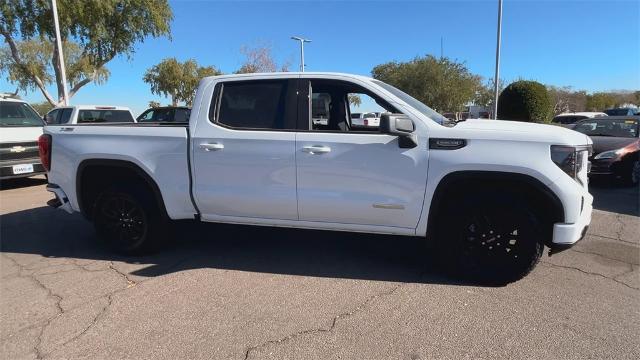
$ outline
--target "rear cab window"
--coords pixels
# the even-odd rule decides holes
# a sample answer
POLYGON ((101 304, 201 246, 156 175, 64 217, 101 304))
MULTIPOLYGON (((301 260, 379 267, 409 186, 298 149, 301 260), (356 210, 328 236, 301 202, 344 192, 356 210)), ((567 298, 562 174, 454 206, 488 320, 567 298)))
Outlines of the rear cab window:
POLYGON ((134 122, 134 118, 128 110, 102 109, 82 109, 78 111, 78 118, 77 122, 80 124, 85 123, 130 123, 134 122))

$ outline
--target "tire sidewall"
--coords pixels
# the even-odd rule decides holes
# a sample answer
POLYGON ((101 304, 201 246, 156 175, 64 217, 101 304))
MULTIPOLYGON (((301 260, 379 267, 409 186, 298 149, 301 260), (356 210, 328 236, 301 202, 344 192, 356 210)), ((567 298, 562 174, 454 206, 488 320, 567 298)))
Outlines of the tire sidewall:
MULTIPOLYGON (((448 271, 462 278, 485 284, 502 285, 522 278, 535 267, 541 256, 544 248, 541 233, 538 229, 540 225, 536 218, 526 207, 526 202, 518 200, 517 195, 508 193, 490 192, 485 194, 470 196, 451 203, 457 204, 448 206, 445 211, 444 219, 438 228, 437 249, 440 255, 441 262, 448 271), (492 256, 489 252, 487 257, 474 257, 473 253, 465 250, 469 247, 466 243, 470 224, 475 219, 486 215, 495 223, 498 230, 505 229, 517 224, 518 232, 518 243, 517 257, 505 257, 503 253, 492 256)), ((492 251, 505 251, 504 247, 492 251)))
POLYGON ((139 255, 151 251, 153 242, 162 234, 157 231, 162 222, 157 211, 148 197, 141 191, 129 190, 124 190, 115 188, 103 192, 97 199, 93 217, 94 223, 99 239, 115 252, 127 255, 139 255), (144 227, 143 235, 138 240, 133 243, 123 243, 114 237, 114 234, 105 227, 106 222, 103 220, 102 209, 115 198, 124 198, 134 204, 139 208, 142 215, 144 227))

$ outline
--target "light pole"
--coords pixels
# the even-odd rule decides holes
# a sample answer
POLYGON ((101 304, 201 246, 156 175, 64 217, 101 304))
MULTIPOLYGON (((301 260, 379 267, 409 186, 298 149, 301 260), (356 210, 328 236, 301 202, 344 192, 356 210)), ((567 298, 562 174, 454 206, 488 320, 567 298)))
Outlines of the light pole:
POLYGON ((499 90, 499 72, 500 60, 501 38, 502 11, 502 0, 498 0, 499 4, 498 5, 498 19, 497 36, 496 59, 495 73, 494 82, 494 119, 497 119, 498 104, 499 90))
POLYGON ((304 43, 307 42, 311 42, 311 40, 295 36, 292 36, 291 39, 295 40, 300 42, 300 50, 301 56, 300 67, 300 71, 303 72, 304 72, 305 67, 304 60, 304 43))
POLYGON ((66 72, 63 52, 60 33, 58 17, 56 0, 51 0, 53 16, 56 38, 56 44, 58 55, 58 60, 60 64, 63 92, 63 99, 64 105, 69 105, 68 97, 66 77, 66 72))

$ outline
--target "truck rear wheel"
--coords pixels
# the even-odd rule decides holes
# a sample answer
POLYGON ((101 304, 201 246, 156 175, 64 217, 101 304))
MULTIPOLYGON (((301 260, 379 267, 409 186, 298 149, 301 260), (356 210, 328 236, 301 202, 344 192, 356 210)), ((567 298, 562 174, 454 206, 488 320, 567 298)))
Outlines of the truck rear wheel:
POLYGON ((443 215, 437 242, 445 267, 456 274, 470 280, 493 285, 503 285, 520 279, 529 273, 537 264, 543 252, 544 244, 537 219, 527 208, 527 203, 518 201, 509 194, 491 193, 485 195, 466 197, 452 202, 455 206, 449 205, 443 215))
POLYGON ((138 255, 149 251, 164 239, 166 221, 161 216, 151 199, 143 189, 134 188, 127 190, 110 189, 101 194, 97 200, 93 216, 95 228, 100 239, 116 252, 128 255, 138 255))

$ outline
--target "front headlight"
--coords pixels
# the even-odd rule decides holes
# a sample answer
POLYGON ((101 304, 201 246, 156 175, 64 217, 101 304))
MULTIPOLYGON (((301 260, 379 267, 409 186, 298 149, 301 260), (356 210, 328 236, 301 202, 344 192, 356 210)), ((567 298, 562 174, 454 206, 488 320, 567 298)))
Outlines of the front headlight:
POLYGON ((640 141, 636 141, 622 148, 613 150, 605 151, 595 156, 594 159, 610 159, 623 156, 630 153, 640 150, 640 141))
POLYGON ((551 145, 551 159, 555 164, 572 178, 583 185, 585 176, 581 176, 583 171, 587 171, 588 157, 591 150, 591 145, 583 146, 571 146, 551 145))
POLYGON ((599 159, 608 159, 615 158, 621 154, 623 149, 618 149, 616 150, 612 150, 603 152, 595 156, 594 159, 598 160, 599 159))

